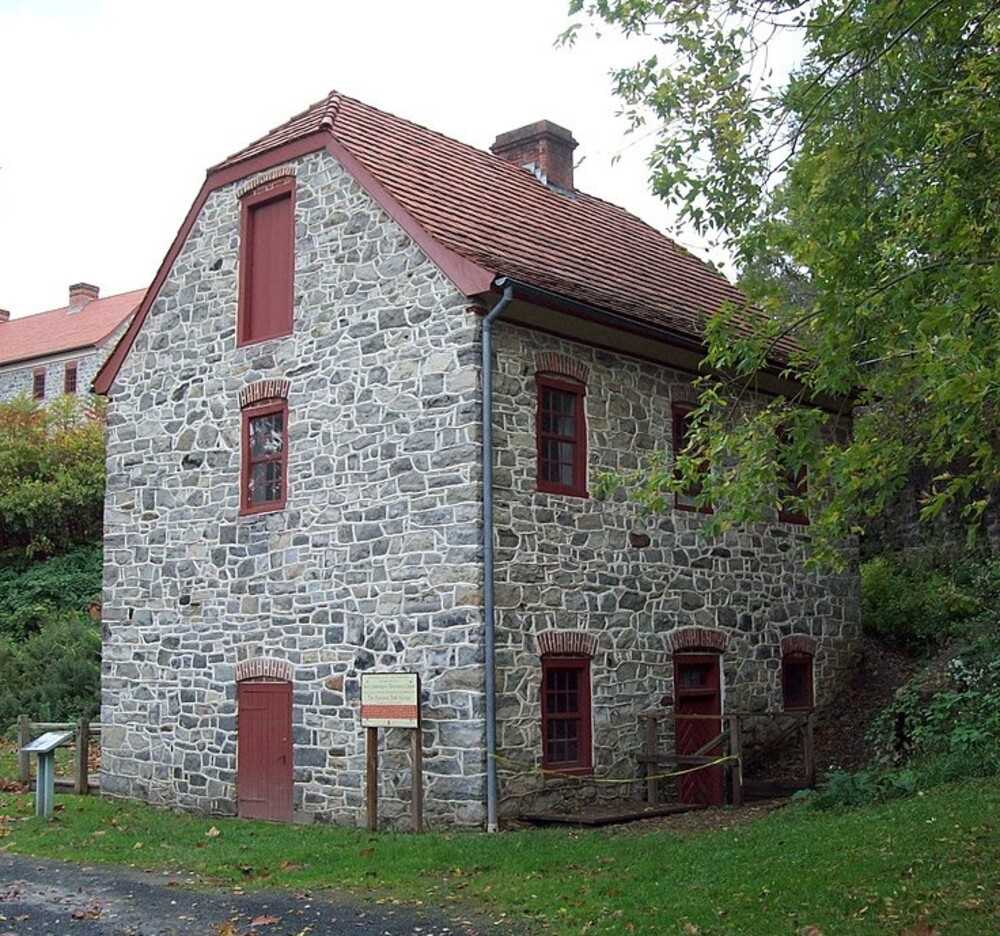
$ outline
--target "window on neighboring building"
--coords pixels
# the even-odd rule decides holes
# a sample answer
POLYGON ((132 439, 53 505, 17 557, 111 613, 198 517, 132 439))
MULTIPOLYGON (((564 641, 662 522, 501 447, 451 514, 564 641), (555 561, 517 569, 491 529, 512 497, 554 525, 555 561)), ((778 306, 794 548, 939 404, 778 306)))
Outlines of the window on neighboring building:
POLYGON ((292 334, 292 318, 294 267, 294 179, 287 179, 245 196, 242 203, 240 256, 240 289, 237 327, 239 345, 292 334))
POLYGON ((45 396, 46 382, 46 372, 45 368, 39 368, 34 371, 33 376, 33 398, 36 400, 43 400, 45 396))
POLYGON ((287 498, 287 424, 288 416, 287 405, 283 400, 246 409, 243 413, 243 440, 241 508, 243 513, 255 513, 283 508, 287 498))
POLYGON ((76 394, 77 390, 77 362, 69 362, 65 365, 64 380, 64 393, 71 395, 76 394))
POLYGON ((785 654, 782 659, 782 678, 783 702, 785 710, 800 709, 813 709, 813 659, 809 654, 797 652, 785 654))
POLYGON ((537 488, 541 491, 587 497, 587 451, 586 424, 584 408, 585 390, 583 385, 567 380, 538 375, 537 380, 537 406, 536 429, 537 453, 537 488))
MULTIPOLYGON (((672 441, 674 458, 681 454, 688 444, 688 437, 691 421, 692 407, 681 404, 675 404, 672 408, 672 441)), ((694 486, 683 492, 675 494, 675 505, 678 509, 711 513, 713 509, 709 506, 699 507, 695 501, 701 491, 700 486, 694 486)))
POLYGON ((542 657, 542 685, 541 689, 543 766, 547 769, 584 771, 592 768, 590 693, 590 660, 586 657, 552 657, 542 657))

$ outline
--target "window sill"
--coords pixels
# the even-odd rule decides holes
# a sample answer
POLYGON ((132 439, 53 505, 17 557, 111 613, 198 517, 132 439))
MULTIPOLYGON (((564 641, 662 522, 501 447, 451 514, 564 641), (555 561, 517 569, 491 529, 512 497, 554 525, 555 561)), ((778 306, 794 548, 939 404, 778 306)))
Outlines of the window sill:
POLYGON ((554 765, 547 765, 543 764, 542 769, 544 777, 556 779, 560 776, 568 775, 577 776, 592 776, 594 772, 593 766, 568 766, 562 767, 554 765))
POLYGON ((251 339, 245 339, 237 338, 236 347, 240 348, 262 344, 266 342, 291 337, 294 333, 294 329, 287 332, 251 339))
POLYGON ((686 505, 678 503, 675 501, 674 508, 680 511, 692 513, 697 513, 709 515, 713 514, 714 510, 711 506, 705 507, 700 507, 692 505, 686 505))
POLYGON ((542 493, 572 497, 583 499, 589 499, 589 493, 585 488, 581 489, 555 485, 542 482, 536 482, 536 491, 542 493))
POLYGON ((247 517, 252 518, 268 514, 278 513, 284 510, 287 502, 268 504, 253 508, 240 507, 240 517, 247 517))
POLYGON ((779 512, 778 517, 779 522, 801 526, 808 526, 810 522, 808 518, 802 515, 790 514, 779 512))

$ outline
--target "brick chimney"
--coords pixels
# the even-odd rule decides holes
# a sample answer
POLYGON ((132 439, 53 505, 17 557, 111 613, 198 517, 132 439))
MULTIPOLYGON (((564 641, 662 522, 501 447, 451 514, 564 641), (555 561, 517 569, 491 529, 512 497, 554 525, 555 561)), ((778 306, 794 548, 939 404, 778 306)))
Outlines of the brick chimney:
POLYGON ((573 152, 577 145, 570 131, 548 120, 541 121, 498 135, 490 150, 502 159, 531 170, 544 182, 568 190, 573 190, 573 152))
POLYGON ((90 302, 97 299, 99 295, 99 287, 83 282, 69 285, 69 300, 68 311, 70 314, 78 312, 82 309, 90 302))
POLYGON ((0 323, 9 322, 11 315, 10 311, 4 309, 0 309, 0 323))

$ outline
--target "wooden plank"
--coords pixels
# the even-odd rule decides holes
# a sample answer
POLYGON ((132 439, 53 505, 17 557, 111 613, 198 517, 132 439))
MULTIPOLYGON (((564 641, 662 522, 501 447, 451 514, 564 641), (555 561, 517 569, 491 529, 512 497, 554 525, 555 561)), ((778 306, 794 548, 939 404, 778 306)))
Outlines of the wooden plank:
POLYGON ((423 782, 422 729, 419 725, 416 729, 411 730, 412 756, 412 808, 413 830, 417 833, 423 833, 423 782))
POLYGON ((367 825, 369 833, 377 832, 378 798, 378 729, 374 727, 367 727, 366 732, 366 791, 367 825))
POLYGON ((76 764, 74 792, 79 795, 87 795, 89 791, 89 745, 90 733, 87 719, 81 718, 77 725, 76 748, 76 764))
POLYGON ((623 808, 620 812, 596 813, 570 813, 542 812, 523 815, 518 817, 524 821, 540 824, 549 824, 572 825, 594 827, 658 817, 680 814, 707 808, 700 804, 680 804, 676 803, 652 805, 636 803, 633 808, 623 808))
POLYGON ((32 727, 30 720, 27 715, 19 715, 17 724, 18 732, 18 765, 19 779, 22 784, 30 785, 31 779, 31 765, 30 754, 22 750, 31 741, 32 727))
POLYGON ((810 712, 806 721, 803 738, 804 754, 805 782, 808 787, 814 787, 816 782, 815 744, 814 739, 815 714, 810 712))
POLYGON ((744 795, 742 769, 742 742, 740 717, 732 714, 729 718, 729 751, 731 755, 741 759, 731 764, 732 790, 732 803, 734 807, 741 807, 744 803, 744 795))
POLYGON ((650 764, 654 764, 662 766, 669 766, 675 764, 694 766, 699 765, 713 764, 719 759, 718 756, 702 756, 669 754, 665 753, 663 754, 658 754, 654 757, 650 757, 644 754, 638 756, 639 763, 650 764))
POLYGON ((658 803, 658 781, 652 778, 655 771, 654 767, 657 750, 657 719, 653 715, 646 718, 645 739, 645 755, 655 760, 646 762, 646 768, 645 772, 647 776, 646 788, 647 803, 654 804, 658 803))
POLYGON ((720 745, 729 739, 729 731, 727 730, 704 744, 689 756, 708 756, 707 752, 720 745))

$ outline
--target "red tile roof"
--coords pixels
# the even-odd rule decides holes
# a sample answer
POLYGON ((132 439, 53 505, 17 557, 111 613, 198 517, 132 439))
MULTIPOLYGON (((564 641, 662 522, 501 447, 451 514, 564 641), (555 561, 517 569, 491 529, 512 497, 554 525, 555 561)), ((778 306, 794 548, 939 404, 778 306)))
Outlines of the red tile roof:
POLYGON ((99 344, 113 333, 137 308, 146 290, 135 290, 128 292, 94 300, 86 304, 80 311, 70 314, 65 307, 0 322, 0 366, 99 344))
POLYGON ((583 192, 564 193, 548 187, 529 171, 488 153, 377 109, 352 98, 333 92, 212 169, 223 170, 313 132, 328 130, 432 238, 456 254, 491 271, 634 320, 680 332, 701 340, 705 320, 727 300, 744 305, 744 295, 711 267, 626 210, 583 192))

